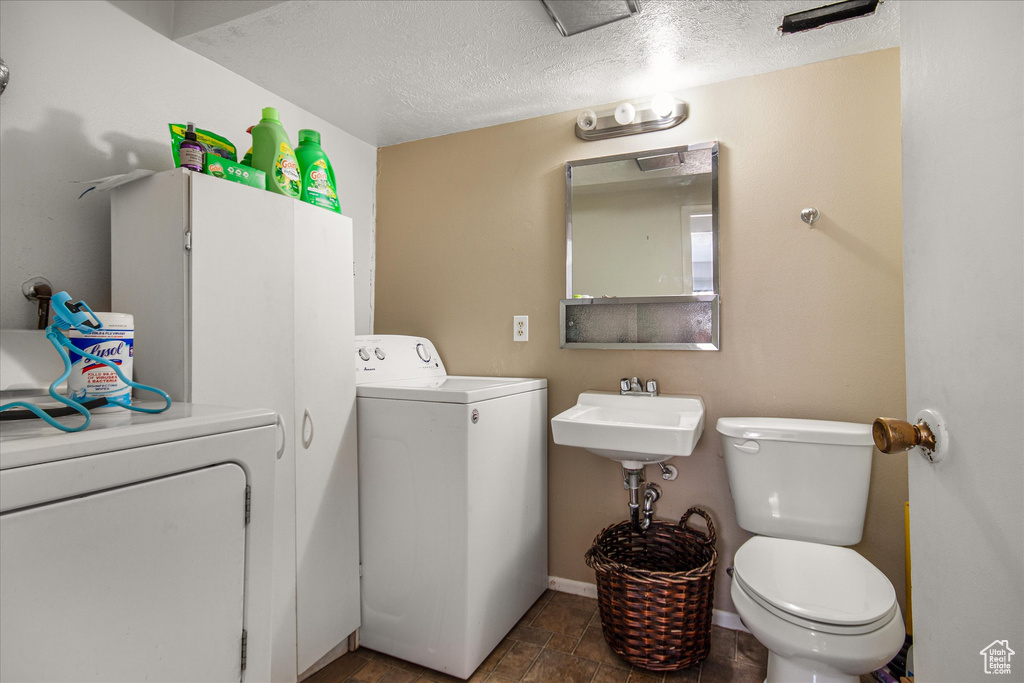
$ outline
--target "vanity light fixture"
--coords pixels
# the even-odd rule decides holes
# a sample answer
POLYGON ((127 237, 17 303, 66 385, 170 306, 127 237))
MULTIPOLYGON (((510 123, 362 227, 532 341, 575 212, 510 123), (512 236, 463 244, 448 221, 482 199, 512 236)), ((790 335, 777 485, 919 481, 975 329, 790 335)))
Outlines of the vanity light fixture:
POLYGON ((656 96, 641 107, 626 100, 615 107, 606 111, 582 110, 577 117, 575 133, 580 139, 591 141, 670 129, 678 125, 687 118, 688 110, 686 103, 664 94, 656 96))
POLYGON ((540 0, 554 24, 563 37, 567 37, 637 15, 640 11, 640 0, 540 0))

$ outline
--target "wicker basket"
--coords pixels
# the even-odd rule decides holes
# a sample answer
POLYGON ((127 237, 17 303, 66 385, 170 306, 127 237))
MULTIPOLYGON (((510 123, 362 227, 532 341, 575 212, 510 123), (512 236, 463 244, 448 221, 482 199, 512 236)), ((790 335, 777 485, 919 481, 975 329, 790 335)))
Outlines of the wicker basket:
POLYGON ((695 507, 688 510, 678 524, 654 520, 644 533, 634 531, 629 521, 613 525, 600 532, 586 556, 586 563, 596 571, 600 614, 605 638, 612 650, 634 665, 654 671, 676 670, 693 666, 707 657, 710 647, 715 570, 717 565, 716 536, 713 524, 707 512, 695 507), (707 535, 687 527, 687 522, 694 513, 705 519, 708 530, 707 535))

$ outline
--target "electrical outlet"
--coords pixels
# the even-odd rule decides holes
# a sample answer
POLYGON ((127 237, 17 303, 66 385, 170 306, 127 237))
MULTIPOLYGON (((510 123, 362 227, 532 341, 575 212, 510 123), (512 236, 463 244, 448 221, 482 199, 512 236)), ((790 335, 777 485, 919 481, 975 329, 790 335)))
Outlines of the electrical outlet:
POLYGON ((513 340, 517 342, 523 342, 528 341, 529 335, 529 329, 528 316, 513 316, 513 340))

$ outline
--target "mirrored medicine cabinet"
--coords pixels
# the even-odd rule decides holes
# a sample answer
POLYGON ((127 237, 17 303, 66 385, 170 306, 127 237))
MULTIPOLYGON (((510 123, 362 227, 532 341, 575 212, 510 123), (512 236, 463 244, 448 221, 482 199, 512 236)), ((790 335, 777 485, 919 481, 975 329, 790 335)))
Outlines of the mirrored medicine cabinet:
POLYGON ((560 301, 560 347, 567 348, 719 350, 719 330, 718 141, 701 143, 566 163, 566 298, 560 301))

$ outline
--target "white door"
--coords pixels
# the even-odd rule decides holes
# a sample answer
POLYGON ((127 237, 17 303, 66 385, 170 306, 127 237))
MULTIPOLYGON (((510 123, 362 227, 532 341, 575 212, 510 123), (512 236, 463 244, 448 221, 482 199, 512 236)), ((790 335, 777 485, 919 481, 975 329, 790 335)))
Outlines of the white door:
POLYGON ((5 681, 238 681, 241 676, 241 652, 245 563, 245 472, 235 464, 224 464, 80 497, 0 514, 0 678, 5 681))
POLYGON ((274 570, 272 681, 295 681, 295 452, 292 438, 294 401, 293 242, 293 200, 201 174, 191 174, 191 356, 192 402, 241 407, 273 408, 285 423, 283 448, 275 468, 274 570))
POLYGON ((1024 4, 1017 2, 905 2, 900 5, 903 154, 904 256, 908 417, 925 408, 937 409, 946 420, 950 449, 946 460, 933 465, 911 452, 909 463, 915 676, 920 681, 1024 680, 1024 459, 1020 433, 1024 406, 1024 204, 1024 4), (983 651, 1010 649, 1009 671, 995 671, 999 654, 983 651))
POLYGON ((358 514, 354 369, 348 359, 354 336, 351 220, 313 206, 295 202, 295 356, 296 528, 297 672, 302 673, 359 627, 358 514))

